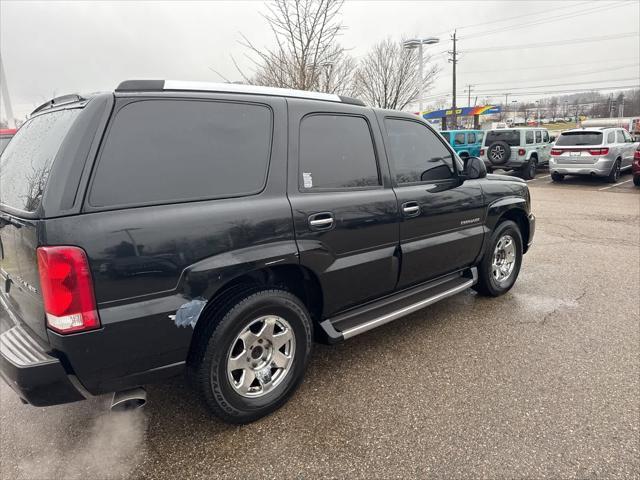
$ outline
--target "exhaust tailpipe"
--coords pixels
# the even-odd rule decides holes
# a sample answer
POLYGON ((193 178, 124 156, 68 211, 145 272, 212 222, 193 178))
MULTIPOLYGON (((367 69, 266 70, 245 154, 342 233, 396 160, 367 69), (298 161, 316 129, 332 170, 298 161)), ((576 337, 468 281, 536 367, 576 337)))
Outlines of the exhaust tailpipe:
POLYGON ((145 389, 141 387, 118 392, 114 392, 113 398, 111 404, 110 411, 128 411, 137 409, 142 407, 146 404, 147 396, 145 389))

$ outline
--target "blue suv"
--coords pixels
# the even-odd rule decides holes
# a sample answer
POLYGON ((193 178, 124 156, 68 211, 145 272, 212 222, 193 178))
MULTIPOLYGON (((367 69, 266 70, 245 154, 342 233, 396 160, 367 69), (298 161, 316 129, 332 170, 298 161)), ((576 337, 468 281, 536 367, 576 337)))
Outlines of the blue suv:
POLYGON ((441 134, 453 148, 458 155, 462 158, 467 157, 479 157, 484 133, 482 130, 453 130, 449 131, 442 131, 441 134))

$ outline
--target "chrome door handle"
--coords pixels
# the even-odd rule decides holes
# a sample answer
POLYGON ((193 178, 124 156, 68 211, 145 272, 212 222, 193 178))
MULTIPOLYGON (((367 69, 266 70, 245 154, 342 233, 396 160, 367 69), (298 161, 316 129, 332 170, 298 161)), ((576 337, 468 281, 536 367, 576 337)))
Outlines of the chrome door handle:
POLYGON ((420 207, 417 202, 413 201, 411 202, 407 202, 402 205, 402 209, 403 213, 407 216, 415 216, 419 214, 420 212, 420 207))
POLYGON ((334 222, 332 218, 326 218, 322 219, 310 220, 310 225, 316 227, 325 227, 330 225, 334 222))
POLYGON ((310 227, 314 230, 325 230, 329 229, 333 226, 334 222, 333 214, 330 212, 322 212, 309 216, 308 221, 310 227))

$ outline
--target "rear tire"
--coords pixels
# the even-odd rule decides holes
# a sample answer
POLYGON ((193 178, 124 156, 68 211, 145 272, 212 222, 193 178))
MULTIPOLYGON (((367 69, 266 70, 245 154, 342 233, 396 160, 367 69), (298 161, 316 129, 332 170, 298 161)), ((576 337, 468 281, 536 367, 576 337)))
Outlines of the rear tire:
POLYGON ((529 161, 521 170, 521 174, 523 179, 528 180, 534 179, 536 174, 537 168, 537 158, 532 157, 529 161))
POLYGON ((276 289, 263 289, 234 299, 213 319, 213 325, 201 334, 209 336, 200 343, 201 351, 194 354, 198 361, 194 366, 193 381, 212 413, 226 422, 240 424, 254 421, 273 412, 288 400, 302 380, 312 351, 313 324, 305 305, 295 296, 285 291, 276 289))
POLYGON ((640 186, 640 175, 635 175, 633 178, 633 182, 635 186, 640 186))
POLYGON ((502 295, 512 288, 518 276, 522 261, 523 249, 523 242, 519 228, 515 222, 507 220, 498 224, 491 235, 490 240, 482 260, 478 267, 478 283, 472 287, 480 294, 494 297, 502 295))
POLYGON ((620 159, 617 159, 613 166, 611 171, 607 177, 607 182, 612 183, 617 183, 618 179, 619 179, 621 167, 621 163, 620 159))
POLYGON ((560 182, 564 180, 565 176, 556 172, 553 172, 551 175, 552 181, 555 182, 560 182))

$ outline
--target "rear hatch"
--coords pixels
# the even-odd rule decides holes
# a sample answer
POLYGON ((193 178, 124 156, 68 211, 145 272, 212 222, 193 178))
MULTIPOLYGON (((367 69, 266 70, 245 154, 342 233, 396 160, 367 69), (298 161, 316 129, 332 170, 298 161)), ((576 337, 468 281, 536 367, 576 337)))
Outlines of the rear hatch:
POLYGON ((551 151, 551 155, 557 164, 563 165, 584 164, 593 164, 597 162, 600 157, 608 154, 608 148, 603 146, 603 131, 577 131, 565 132, 560 135, 551 151))
POLYGON ((79 115, 80 108, 53 111, 33 117, 22 126, 0 156, 0 305, 10 313, 2 315, 2 332, 17 323, 29 329, 45 342, 47 338, 43 303, 40 291, 36 250, 39 244, 39 227, 42 221, 40 213, 42 200, 54 160, 73 123, 79 115))

